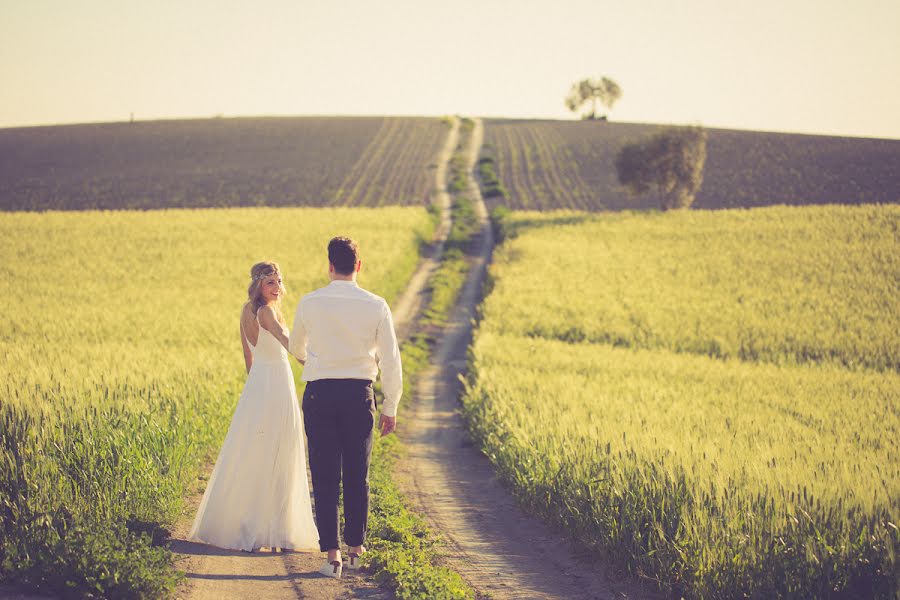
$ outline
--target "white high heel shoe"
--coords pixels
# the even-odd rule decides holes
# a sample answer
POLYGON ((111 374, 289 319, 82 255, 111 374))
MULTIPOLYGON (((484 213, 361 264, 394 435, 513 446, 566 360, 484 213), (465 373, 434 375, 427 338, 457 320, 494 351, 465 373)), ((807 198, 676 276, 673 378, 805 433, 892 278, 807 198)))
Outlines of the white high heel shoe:
POLYGON ((361 554, 351 552, 348 553, 349 559, 347 566, 348 569, 354 570, 358 570, 362 568, 361 562, 360 560, 361 554))
POLYGON ((347 568, 356 571, 362 569, 362 564, 360 564, 359 559, 360 555, 355 552, 352 552, 349 554, 350 558, 350 562, 347 563, 347 568))
POLYGON ((326 576, 334 578, 340 578, 342 574, 342 561, 326 561, 320 568, 318 572, 326 576))

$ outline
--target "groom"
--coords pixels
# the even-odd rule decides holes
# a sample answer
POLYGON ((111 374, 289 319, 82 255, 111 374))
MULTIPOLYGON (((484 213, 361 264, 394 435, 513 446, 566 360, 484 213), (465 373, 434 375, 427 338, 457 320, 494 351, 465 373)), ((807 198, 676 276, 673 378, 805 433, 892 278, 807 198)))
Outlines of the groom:
POLYGON ((384 399, 379 425, 382 435, 389 435, 395 428, 397 407, 402 393, 401 361, 390 309, 384 299, 360 288, 355 280, 361 267, 357 242, 345 237, 335 237, 328 244, 330 284, 304 296, 298 305, 290 338, 290 352, 305 365, 302 379, 307 382, 302 403, 308 446, 320 550, 328 553, 328 561, 319 572, 332 577, 341 577, 342 563, 338 534, 339 526, 338 504, 340 484, 343 479, 345 528, 344 540, 349 547, 349 568, 358 569, 367 530, 368 504, 368 472, 376 407, 373 385, 380 366, 384 399))

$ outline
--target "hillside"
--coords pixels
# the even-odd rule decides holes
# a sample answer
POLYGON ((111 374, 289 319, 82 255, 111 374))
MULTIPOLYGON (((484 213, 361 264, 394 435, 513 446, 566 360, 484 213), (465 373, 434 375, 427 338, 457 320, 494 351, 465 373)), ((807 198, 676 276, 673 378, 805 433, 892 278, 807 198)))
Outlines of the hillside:
POLYGON ((0 129, 0 210, 152 209, 185 207, 363 205, 421 205, 430 198, 433 177, 429 170, 448 128, 440 119, 396 117, 293 117, 184 120, 94 124, 0 129))
MULTIPOLYGON (((718 129, 709 129, 708 154, 703 184, 693 206, 710 209, 788 204, 829 204, 894 203, 900 201, 900 140, 856 138, 718 129)), ((661 126, 642 124, 578 121, 543 121, 495 119, 486 121, 485 153, 496 157, 500 181, 509 193, 504 203, 513 208, 545 210, 558 208, 597 209, 647 208, 657 206, 653 197, 631 198, 618 183, 614 163, 617 152, 623 144, 656 131, 661 126)), ((500 203, 497 197, 488 199, 491 204, 500 203)))

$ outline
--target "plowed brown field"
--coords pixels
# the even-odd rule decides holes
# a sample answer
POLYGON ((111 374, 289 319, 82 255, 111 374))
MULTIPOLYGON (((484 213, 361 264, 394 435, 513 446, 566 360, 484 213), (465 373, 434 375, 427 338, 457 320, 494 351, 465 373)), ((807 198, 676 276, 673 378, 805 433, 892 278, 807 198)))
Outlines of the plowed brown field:
POLYGON ((422 205, 431 198, 433 175, 429 171, 449 127, 439 119, 406 117, 297 117, 293 118, 239 118, 94 124, 0 129, 0 210, 151 209, 185 207, 345 205, 349 206, 422 205))
MULTIPOLYGON (((710 209, 761 206, 779 204, 830 204, 892 203, 900 201, 900 140, 855 138, 717 129, 709 129, 708 152, 703 184, 693 206, 710 209)), ((498 176, 510 194, 504 203, 511 207, 538 210, 565 208, 602 210, 657 207, 657 200, 651 196, 632 199, 618 182, 614 163, 617 152, 623 144, 658 130, 658 125, 579 121, 542 121, 494 119, 485 121, 485 144, 494 148, 498 157, 498 176)), ((491 198, 490 202, 495 205, 500 198, 491 198)))

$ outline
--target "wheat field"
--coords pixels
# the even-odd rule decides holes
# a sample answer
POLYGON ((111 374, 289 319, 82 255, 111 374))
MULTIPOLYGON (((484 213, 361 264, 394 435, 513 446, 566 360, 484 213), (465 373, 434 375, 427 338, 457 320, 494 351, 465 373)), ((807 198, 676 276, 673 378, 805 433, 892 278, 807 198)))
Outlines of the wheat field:
POLYGON ((222 441, 245 377, 238 323, 252 264, 262 259, 279 261, 288 291, 283 305, 289 322, 300 295, 328 282, 326 244, 333 235, 351 235, 360 242, 363 262, 360 284, 390 300, 402 289, 417 264, 420 243, 432 236, 434 220, 424 208, 174 210, 154 212, 0 213, 0 294, 3 298, 0 378, 0 572, 6 580, 57 589, 99 590, 108 597, 157 597, 172 589, 175 575, 168 550, 155 544, 179 515, 187 488, 222 441))
POLYGON ((741 211, 588 215, 581 213, 513 213, 506 219, 506 239, 491 268, 492 284, 474 346, 465 406, 470 427, 493 463, 529 508, 568 529, 586 545, 604 551, 633 572, 658 581, 661 588, 688 597, 756 597, 889 596, 897 591, 900 501, 900 289, 900 261, 896 259, 900 213, 896 207, 779 207, 741 211))

